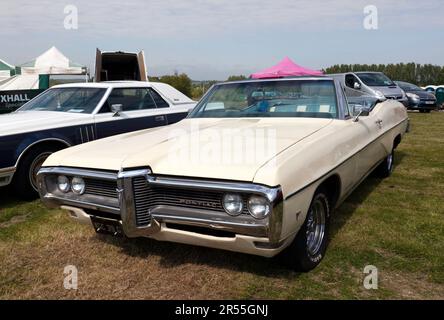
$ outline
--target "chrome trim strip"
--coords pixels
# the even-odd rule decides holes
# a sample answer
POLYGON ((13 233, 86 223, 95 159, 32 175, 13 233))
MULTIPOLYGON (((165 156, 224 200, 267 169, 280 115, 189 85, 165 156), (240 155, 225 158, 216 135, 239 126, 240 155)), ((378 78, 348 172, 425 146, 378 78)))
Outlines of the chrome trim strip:
POLYGON ((142 169, 138 170, 126 171, 121 171, 117 174, 117 178, 120 179, 130 178, 140 176, 146 176, 151 173, 151 170, 147 169, 142 169))
POLYGON ((197 218, 193 218, 178 216, 174 216, 157 214, 153 214, 153 219, 163 222, 168 223, 205 227, 209 229, 228 231, 235 233, 252 236, 259 237, 267 237, 267 226, 259 225, 252 225, 239 223, 220 221, 214 221, 206 219, 197 218))
POLYGON ((17 159, 17 160, 14 167, 17 168, 20 161, 25 152, 29 150, 30 148, 39 143, 49 141, 55 141, 60 142, 66 145, 66 147, 71 147, 72 145, 66 141, 61 139, 55 138, 49 138, 45 139, 42 139, 34 142, 26 147, 21 153, 17 159))
POLYGON ((148 175, 147 180, 149 184, 162 186, 167 187, 173 187, 193 189, 205 189, 217 191, 237 192, 258 194, 266 196, 271 203, 276 199, 278 193, 279 187, 271 188, 255 184, 249 183, 227 182, 220 182, 208 180, 180 179, 174 178, 154 177, 148 175))
POLYGON ((0 168, 0 176, 7 175, 15 173, 16 169, 16 167, 7 167, 5 168, 0 168))
POLYGON ((7 168, 1 168, 0 171, 0 187, 6 186, 10 184, 16 171, 16 168, 14 167, 9 167, 7 168))
POLYGON ((74 200, 66 198, 58 197, 51 194, 47 194, 43 196, 43 200, 46 201, 50 201, 55 202, 59 205, 66 205, 77 206, 81 208, 103 211, 111 213, 118 215, 120 214, 120 209, 118 208, 111 207, 94 203, 83 201, 74 200))
POLYGON ((91 170, 85 169, 80 169, 64 167, 42 167, 38 173, 38 175, 47 174, 59 174, 73 176, 77 176, 89 178, 94 178, 113 181, 117 180, 117 173, 105 172, 91 170))

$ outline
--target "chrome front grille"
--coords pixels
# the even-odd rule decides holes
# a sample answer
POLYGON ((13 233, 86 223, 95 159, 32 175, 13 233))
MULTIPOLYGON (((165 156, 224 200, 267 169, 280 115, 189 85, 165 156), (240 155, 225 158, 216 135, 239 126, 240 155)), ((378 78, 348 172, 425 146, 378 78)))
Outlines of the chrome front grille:
MULTIPOLYGON (((141 226, 149 224, 151 220, 150 208, 151 209, 158 206, 174 206, 184 208, 207 210, 219 212, 225 212, 222 205, 223 192, 215 191, 204 191, 199 190, 183 189, 168 187, 150 186, 145 177, 137 177, 132 180, 133 187, 136 221, 137 226, 141 226)), ((243 196, 244 202, 244 209, 243 214, 248 214, 247 204, 246 206, 247 198, 244 194, 243 196)))
POLYGON ((93 195, 97 196, 113 198, 117 199, 118 198, 117 189, 117 185, 116 181, 102 180, 85 178, 85 194, 93 195))

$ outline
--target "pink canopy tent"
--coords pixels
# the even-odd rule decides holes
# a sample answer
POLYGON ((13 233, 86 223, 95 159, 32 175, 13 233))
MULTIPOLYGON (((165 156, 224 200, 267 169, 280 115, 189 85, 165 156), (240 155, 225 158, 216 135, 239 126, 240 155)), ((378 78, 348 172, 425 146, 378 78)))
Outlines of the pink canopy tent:
POLYGON ((252 79, 258 79, 277 78, 293 76, 318 76, 323 75, 323 72, 315 70, 308 69, 303 67, 295 64, 290 58, 286 57, 280 62, 274 66, 253 74, 251 76, 252 79))

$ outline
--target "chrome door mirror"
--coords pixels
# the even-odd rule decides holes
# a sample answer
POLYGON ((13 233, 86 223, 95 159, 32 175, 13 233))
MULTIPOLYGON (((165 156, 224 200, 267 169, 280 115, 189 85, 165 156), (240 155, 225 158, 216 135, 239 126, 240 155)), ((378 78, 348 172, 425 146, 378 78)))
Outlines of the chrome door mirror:
POLYGON ((118 116, 120 116, 120 112, 122 112, 123 105, 121 104, 112 104, 111 107, 111 112, 113 113, 113 117, 118 116))
POLYGON ((359 90, 361 89, 361 84, 358 82, 354 82, 354 89, 359 90))
POLYGON ((357 122, 359 121, 359 117, 364 116, 369 116, 370 112, 370 108, 363 105, 357 104, 356 104, 352 106, 352 107, 354 118, 353 122, 357 122))

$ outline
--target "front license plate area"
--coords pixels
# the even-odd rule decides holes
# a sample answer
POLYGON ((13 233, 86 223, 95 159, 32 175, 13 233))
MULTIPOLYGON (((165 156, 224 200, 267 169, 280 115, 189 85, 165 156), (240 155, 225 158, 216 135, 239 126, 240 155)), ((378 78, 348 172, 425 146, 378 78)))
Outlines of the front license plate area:
POLYGON ((100 234, 105 234, 120 237, 124 236, 123 235, 123 230, 120 222, 108 219, 101 218, 99 217, 91 216, 91 221, 96 232, 100 234))

